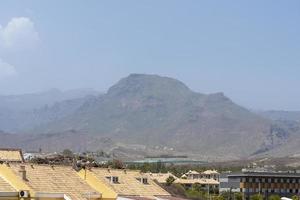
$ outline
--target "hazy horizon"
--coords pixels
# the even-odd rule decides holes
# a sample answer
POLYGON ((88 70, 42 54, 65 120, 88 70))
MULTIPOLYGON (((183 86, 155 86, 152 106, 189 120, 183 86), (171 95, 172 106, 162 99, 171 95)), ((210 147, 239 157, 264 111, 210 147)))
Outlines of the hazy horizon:
POLYGON ((1 1, 0 6, 0 95, 29 93, 43 91, 53 88, 64 90, 83 88, 91 88, 103 93, 121 78, 125 77, 132 73, 154 74, 171 77, 180 80, 194 91, 204 93, 222 92, 236 103, 251 109, 274 110, 300 110, 300 93, 297 87, 300 83, 300 1, 256 1, 246 2, 228 1, 224 2, 206 1, 91 1, 87 3, 76 1, 53 2, 49 1, 1 1))

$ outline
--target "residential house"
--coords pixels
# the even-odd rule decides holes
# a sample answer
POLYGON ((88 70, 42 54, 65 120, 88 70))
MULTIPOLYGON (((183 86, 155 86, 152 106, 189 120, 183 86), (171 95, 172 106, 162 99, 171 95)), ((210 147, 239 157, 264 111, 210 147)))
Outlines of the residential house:
MULTIPOLYGON (((36 165, 20 163, 8 163, 0 165, 0 177, 4 180, 6 184, 0 184, 6 186, 0 194, 4 199, 8 199, 9 192, 9 188, 13 192, 17 192, 17 199, 15 196, 14 199, 35 200, 97 200, 104 199, 101 190, 97 190, 97 188, 90 185, 80 177, 76 171, 69 166, 36 165)), ((106 199, 116 199, 117 195, 114 193, 105 195, 112 197, 106 199)))
POLYGON ((89 169, 82 169, 80 172, 81 177, 88 182, 93 182, 107 187, 118 194, 118 198, 125 198, 134 199, 139 198, 156 199, 161 198, 166 199, 172 196, 166 191, 154 182, 148 175, 136 170, 125 170, 112 169, 94 168, 89 169))
POLYGON ((24 162, 23 153, 22 155, 22 150, 20 149, 1 148, 0 151, 0 162, 17 162, 19 163, 24 162))

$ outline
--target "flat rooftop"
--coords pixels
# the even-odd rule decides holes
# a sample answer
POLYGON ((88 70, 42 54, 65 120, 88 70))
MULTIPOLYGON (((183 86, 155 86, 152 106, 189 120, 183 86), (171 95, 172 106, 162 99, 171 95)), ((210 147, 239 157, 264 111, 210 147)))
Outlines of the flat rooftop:
POLYGON ((228 178, 249 177, 285 177, 300 178, 300 173, 284 172, 245 172, 243 173, 228 175, 228 178))

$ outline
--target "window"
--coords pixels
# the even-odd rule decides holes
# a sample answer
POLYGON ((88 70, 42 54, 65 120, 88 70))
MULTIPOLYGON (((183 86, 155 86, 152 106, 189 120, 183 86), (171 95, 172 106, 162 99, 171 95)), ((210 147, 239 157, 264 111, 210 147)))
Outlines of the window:
POLYGON ((105 178, 110 181, 112 183, 119 183, 119 180, 117 176, 109 176, 105 178))
POLYGON ((138 181, 144 184, 148 184, 148 179, 145 177, 141 177, 143 178, 136 178, 138 181))
POLYGON ((272 182, 271 178, 268 178, 268 183, 271 183, 272 182))
POLYGON ((114 183, 118 183, 119 181, 118 177, 114 176, 112 178, 112 182, 114 183))
POLYGON ((142 183, 144 184, 148 184, 148 179, 146 178, 142 178, 142 183))
POLYGON ((268 188, 268 192, 271 193, 271 188, 268 188))

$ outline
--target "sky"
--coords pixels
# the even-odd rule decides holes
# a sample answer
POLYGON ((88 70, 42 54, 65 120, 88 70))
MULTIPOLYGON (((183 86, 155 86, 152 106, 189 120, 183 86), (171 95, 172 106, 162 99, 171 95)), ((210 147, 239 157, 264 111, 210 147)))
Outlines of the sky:
POLYGON ((92 88, 104 92, 121 78, 133 73, 156 74, 176 78, 188 85, 192 90, 202 93, 222 92, 236 103, 251 109, 260 109, 300 110, 300 0, 253 0, 249 1, 181 0, 113 0, 65 1, 56 0, 32 1, 0 0, 0 95, 36 92, 54 88, 65 90, 80 88, 92 88))

